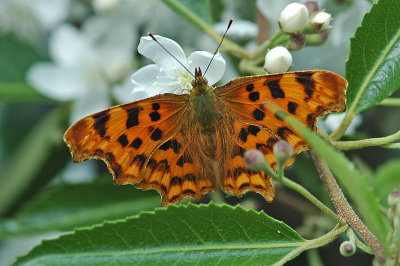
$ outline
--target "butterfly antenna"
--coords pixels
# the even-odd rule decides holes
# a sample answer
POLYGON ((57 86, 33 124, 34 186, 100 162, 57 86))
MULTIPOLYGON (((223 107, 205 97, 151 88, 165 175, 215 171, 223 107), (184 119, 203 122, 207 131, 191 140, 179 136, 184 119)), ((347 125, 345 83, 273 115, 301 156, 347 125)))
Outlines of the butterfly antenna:
POLYGON ((232 24, 233 20, 234 19, 230 19, 230 20, 221 40, 218 45, 218 46, 213 55, 203 75, 203 77, 204 77, 210 66, 222 43, 227 33, 227 32, 232 24))
POLYGON ((195 77, 185 65, 180 61, 164 47, 155 37, 152 33, 148 33, 149 36, 158 44, 172 57, 189 73, 194 77, 195 77))

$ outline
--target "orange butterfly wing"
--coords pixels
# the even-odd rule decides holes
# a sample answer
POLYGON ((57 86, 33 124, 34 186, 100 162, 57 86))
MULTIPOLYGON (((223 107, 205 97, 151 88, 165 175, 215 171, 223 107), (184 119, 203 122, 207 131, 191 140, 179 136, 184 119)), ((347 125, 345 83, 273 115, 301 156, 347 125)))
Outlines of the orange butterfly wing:
POLYGON ((80 162, 93 158, 102 159, 107 163, 109 171, 114 175, 114 183, 119 185, 132 184, 145 190, 155 188, 162 196, 162 204, 165 205, 169 202, 176 202, 186 196, 199 197, 207 191, 216 190, 210 180, 198 180, 191 160, 185 154, 186 147, 184 138, 180 132, 182 121, 187 114, 188 108, 189 95, 163 94, 139 101, 118 106, 93 114, 81 119, 70 127, 64 135, 64 140, 70 148, 74 162, 80 162))
MULTIPOLYGON (((242 157, 245 150, 256 149, 261 151, 272 168, 276 169, 276 162, 272 150, 274 143, 282 139, 288 141, 294 148, 295 154, 309 148, 303 139, 292 131, 289 127, 274 114, 265 108, 264 103, 272 102, 314 130, 318 118, 328 112, 339 112, 345 110, 345 93, 348 82, 334 72, 318 71, 306 71, 237 78, 225 85, 215 89, 215 93, 220 99, 221 104, 234 116, 234 133, 233 140, 237 146, 236 150, 226 162, 224 177, 219 181, 222 187, 238 196, 249 189, 261 194, 269 201, 273 200, 274 194, 270 178, 263 173, 248 170, 242 157)), ((287 164, 293 163, 294 157, 287 164)))

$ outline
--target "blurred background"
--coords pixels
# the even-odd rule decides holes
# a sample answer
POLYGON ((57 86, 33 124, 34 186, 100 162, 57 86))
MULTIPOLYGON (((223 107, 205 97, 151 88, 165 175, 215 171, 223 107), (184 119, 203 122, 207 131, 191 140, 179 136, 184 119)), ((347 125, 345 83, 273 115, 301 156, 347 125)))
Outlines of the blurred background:
MULTIPOLYGON (((211 38, 168 8, 161 0, 0 0, 0 253, 0 265, 8 265, 19 255, 23 255, 44 238, 51 238, 77 227, 137 214, 141 210, 151 210, 160 205, 159 195, 154 191, 143 192, 132 187, 114 187, 103 162, 91 160, 80 164, 73 164, 67 147, 61 137, 69 125, 85 115, 119 104, 137 100, 139 96, 131 93, 133 86, 130 77, 136 70, 151 62, 136 52, 140 37, 150 32, 173 39, 181 45, 187 55, 196 50, 214 51, 217 45, 211 38)), ((231 1, 227 0, 207 1, 208 11, 193 1, 181 1, 222 34, 230 18, 235 19, 227 37, 249 50, 278 31, 278 15, 285 5, 296 1, 266 0, 231 1)), ((350 40, 371 4, 368 0, 318 0, 320 9, 326 9, 333 17, 327 41, 319 47, 306 47, 293 53, 293 70, 326 69, 344 76, 350 40)), ((262 197, 254 193, 248 193, 241 199, 226 197, 220 191, 204 196, 201 202, 217 201, 261 210, 295 228, 304 238, 317 237, 333 227, 331 221, 320 215, 315 208, 294 192, 277 185, 277 197, 274 203, 266 204, 262 197)), ((389 107, 376 107, 359 117, 345 137, 349 139, 384 136, 398 131, 400 111, 389 107)), ((358 253, 352 258, 341 257, 338 250, 340 240, 333 245, 304 253, 290 264, 297 265, 369 265, 372 258, 364 253, 358 253)), ((302 153, 288 170, 287 176, 301 183, 320 199, 329 205, 329 198, 322 186, 307 153, 302 153)), ((377 148, 347 153, 366 174, 380 171, 379 166, 399 163, 391 159, 400 153, 377 148)), ((228 64, 223 79, 216 85, 221 85, 233 78, 241 76, 236 59, 229 54, 222 53, 228 64)), ((340 122, 340 117, 333 116, 320 125, 328 132, 336 128, 340 122)), ((381 186, 382 195, 392 189, 381 186)))

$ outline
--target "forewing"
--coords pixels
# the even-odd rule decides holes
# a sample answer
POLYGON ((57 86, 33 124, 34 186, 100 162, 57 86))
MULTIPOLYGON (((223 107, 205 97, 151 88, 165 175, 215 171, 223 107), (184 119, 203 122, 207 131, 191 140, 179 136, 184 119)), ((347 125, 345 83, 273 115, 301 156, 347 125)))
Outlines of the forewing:
MULTIPOLYGON (((215 94, 220 100, 221 104, 233 117, 235 134, 232 138, 237 147, 231 158, 225 164, 226 173, 220 182, 224 189, 231 191, 237 196, 248 190, 253 190, 259 192, 269 201, 273 198, 274 193, 268 177, 247 169, 242 158, 244 151, 252 149, 258 149, 264 154, 267 161, 272 167, 276 169, 276 163, 272 150, 274 143, 280 140, 285 140, 293 146, 296 154, 309 148, 303 139, 292 131, 287 124, 282 121, 273 113, 266 109, 264 104, 269 103, 275 104, 314 130, 316 126, 317 119, 324 114, 330 112, 339 112, 345 110, 345 94, 347 83, 343 78, 336 74, 328 71, 321 71, 317 70, 268 75, 243 77, 233 80, 224 86, 215 89, 215 94)), ((288 165, 294 161, 293 157, 288 163, 288 165)))
POLYGON ((107 164, 109 171, 113 174, 115 183, 119 185, 132 184, 145 190, 153 188, 161 193, 163 206, 170 202, 175 202, 185 196, 199 197, 207 191, 211 190, 210 186, 211 182, 196 180, 197 175, 189 158, 184 156, 188 143, 180 132, 183 119, 187 118, 189 95, 163 94, 143 100, 114 107, 83 118, 70 127, 64 135, 64 139, 70 149, 74 162, 81 162, 88 159, 95 158, 104 160, 107 164))

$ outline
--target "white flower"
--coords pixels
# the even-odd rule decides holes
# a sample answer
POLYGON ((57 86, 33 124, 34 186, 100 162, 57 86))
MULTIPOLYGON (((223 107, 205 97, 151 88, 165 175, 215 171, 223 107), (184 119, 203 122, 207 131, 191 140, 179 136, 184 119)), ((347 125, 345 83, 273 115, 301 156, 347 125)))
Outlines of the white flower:
POLYGON ((279 20, 279 24, 281 28, 284 32, 290 33, 294 33, 298 32, 304 27, 308 20, 309 16, 307 8, 303 5, 298 3, 292 3, 288 5, 281 11, 279 20))
POLYGON ((275 47, 268 52, 265 57, 265 63, 264 67, 268 73, 277 73, 286 72, 292 65, 292 56, 290 53, 286 48, 282 47, 275 47))
MULTIPOLYGON (((156 64, 151 64, 144 67, 135 72, 132 76, 132 81, 135 87, 132 93, 139 99, 166 92, 180 94, 189 92, 192 87, 191 83, 194 79, 193 75, 195 67, 200 67, 204 75, 207 66, 212 58, 212 54, 204 51, 194 51, 187 59, 182 48, 173 40, 160 36, 155 35, 155 37, 176 59, 170 55, 157 43, 149 36, 141 37, 138 49, 139 53, 152 60, 156 64), (190 73, 178 62, 180 62, 192 73, 190 73)), ((218 52, 214 58, 205 76, 211 86, 221 79, 225 69, 225 61, 218 52)))
POLYGON ((331 19, 331 14, 330 14, 326 12, 318 12, 311 20, 311 24, 313 28, 317 29, 319 31, 323 31, 329 28, 330 23, 331 19))
POLYGON ((27 75, 27 78, 31 85, 41 93, 56 100, 63 101, 74 100, 70 120, 73 122, 86 115, 109 107, 110 103, 110 99, 109 90, 110 84, 127 75, 132 59, 133 38, 125 28, 121 27, 116 28, 107 35, 97 39, 99 32, 95 24, 84 25, 83 30, 79 31, 75 28, 69 25, 64 25, 55 30, 50 39, 49 47, 51 57, 54 62, 47 62, 37 63, 32 66, 27 75), (125 73, 115 73, 115 68, 119 69, 123 69, 125 73), (97 32, 94 35, 92 31, 97 32))
POLYGON ((61 22, 67 18, 70 0, 37 0, 33 1, 27 0, 0 0, 0 32, 12 32, 20 38, 35 44, 40 44, 41 40, 45 37, 47 31, 51 30, 61 22))

